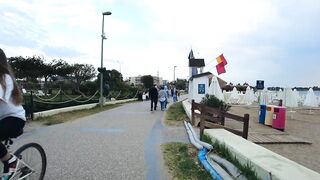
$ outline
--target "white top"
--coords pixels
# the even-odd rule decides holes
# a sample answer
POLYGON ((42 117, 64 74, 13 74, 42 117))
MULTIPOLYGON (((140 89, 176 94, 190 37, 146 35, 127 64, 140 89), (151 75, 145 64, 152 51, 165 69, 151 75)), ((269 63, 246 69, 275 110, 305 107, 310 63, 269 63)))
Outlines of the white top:
POLYGON ((168 98, 167 95, 166 91, 163 89, 162 88, 159 92, 159 96, 158 94, 159 98, 159 100, 163 102, 164 101, 168 98))
POLYGON ((4 90, 2 85, 0 83, 0 120, 10 116, 19 118, 23 120, 26 120, 25 115, 25 111, 22 106, 23 105, 18 105, 18 106, 12 103, 11 95, 14 88, 14 83, 10 75, 6 74, 4 75, 5 77, 6 89, 4 90))

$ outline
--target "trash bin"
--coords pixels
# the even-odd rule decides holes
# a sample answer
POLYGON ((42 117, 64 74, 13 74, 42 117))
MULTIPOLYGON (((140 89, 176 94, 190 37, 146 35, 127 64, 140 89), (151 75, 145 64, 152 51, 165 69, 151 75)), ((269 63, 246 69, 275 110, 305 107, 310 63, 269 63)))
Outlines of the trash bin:
POLYGON ((274 109, 275 106, 269 105, 266 107, 265 123, 265 125, 272 126, 273 117, 273 113, 274 109))
POLYGON ((265 124, 266 109, 266 105, 260 105, 259 118, 259 123, 261 124, 265 124))
POLYGON ((273 128, 284 131, 285 127, 286 113, 286 108, 282 106, 277 106, 279 107, 274 107, 273 119, 272 126, 273 128))

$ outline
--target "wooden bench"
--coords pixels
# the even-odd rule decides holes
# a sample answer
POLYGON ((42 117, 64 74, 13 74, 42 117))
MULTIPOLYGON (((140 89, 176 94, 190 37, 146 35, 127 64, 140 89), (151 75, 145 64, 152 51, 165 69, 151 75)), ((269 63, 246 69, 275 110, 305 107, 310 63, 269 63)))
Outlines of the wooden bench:
POLYGON ((249 114, 244 114, 244 117, 225 112, 222 111, 218 109, 206 106, 202 104, 197 103, 192 100, 191 113, 192 117, 191 120, 193 125, 195 125, 195 120, 196 116, 200 116, 200 139, 202 136, 205 128, 222 128, 227 130, 246 139, 248 138, 249 118, 249 114), (237 121, 243 123, 243 127, 241 131, 231 128, 225 126, 225 118, 226 118, 237 121), (200 111, 200 114, 199 114, 195 112, 196 110, 200 111))

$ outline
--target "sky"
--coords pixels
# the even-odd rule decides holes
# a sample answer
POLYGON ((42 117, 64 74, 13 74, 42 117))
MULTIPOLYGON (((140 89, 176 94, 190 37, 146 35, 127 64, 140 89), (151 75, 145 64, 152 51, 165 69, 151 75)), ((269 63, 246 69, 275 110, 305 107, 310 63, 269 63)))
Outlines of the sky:
POLYGON ((62 59, 71 64, 76 63, 91 64, 97 67, 101 67, 101 48, 102 12, 111 11, 112 15, 104 17, 104 31, 107 38, 104 42, 104 51, 103 64, 107 69, 115 69, 121 72, 125 78, 140 75, 148 75, 159 76, 166 80, 173 81, 175 65, 175 78, 189 79, 188 55, 192 48, 195 58, 204 58, 206 65, 203 72, 210 72, 216 75, 216 57, 223 53, 229 64, 225 66, 227 72, 218 76, 224 80, 235 84, 247 82, 254 87, 257 80, 264 80, 267 87, 274 86, 288 87, 301 86, 320 86, 320 0, 223 0, 106 0, 0 0, 0 47, 4 50, 8 57, 17 56, 41 56, 48 62, 54 59, 62 59))

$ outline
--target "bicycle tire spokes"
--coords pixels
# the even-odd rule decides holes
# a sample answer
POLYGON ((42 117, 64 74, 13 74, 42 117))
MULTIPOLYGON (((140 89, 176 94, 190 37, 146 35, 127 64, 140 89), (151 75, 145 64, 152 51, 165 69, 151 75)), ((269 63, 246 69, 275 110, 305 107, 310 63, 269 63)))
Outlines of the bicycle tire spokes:
POLYGON ((18 180, 22 180, 27 177, 28 177, 34 173, 36 172, 31 168, 31 167, 21 160, 20 159, 21 167, 20 166, 16 175, 18 178, 18 180))
POLYGON ((23 146, 16 151, 15 154, 20 160, 21 162, 21 166, 19 170, 18 180, 23 179, 27 177, 31 179, 41 180, 45 177, 44 176, 46 169, 46 157, 45 153, 43 149, 39 144, 34 143, 30 143, 23 146))

